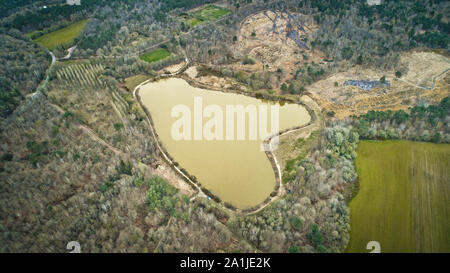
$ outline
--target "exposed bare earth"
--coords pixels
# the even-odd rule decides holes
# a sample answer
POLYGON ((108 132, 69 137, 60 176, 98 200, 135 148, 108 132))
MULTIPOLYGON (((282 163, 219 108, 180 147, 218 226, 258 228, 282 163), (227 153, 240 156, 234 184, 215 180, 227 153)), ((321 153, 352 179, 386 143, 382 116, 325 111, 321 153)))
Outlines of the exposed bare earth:
POLYGON ((236 57, 241 59, 248 55, 255 61, 255 65, 244 65, 240 62, 232 64, 230 67, 233 71, 244 71, 250 73, 266 70, 274 72, 280 68, 284 71, 280 77, 280 83, 290 78, 295 74, 297 68, 305 62, 303 55, 306 55, 309 62, 313 61, 318 64, 323 61, 324 55, 320 51, 307 48, 300 48, 292 39, 288 37, 289 32, 296 26, 303 30, 298 30, 298 37, 307 37, 316 30, 318 26, 314 24, 310 17, 296 13, 288 13, 292 16, 296 16, 296 19, 289 17, 287 13, 283 13, 278 11, 264 11, 248 17, 241 25, 240 33, 235 47, 236 57))
MULTIPOLYGON (((244 64, 241 60, 221 67, 234 72, 242 71, 248 74, 256 73, 267 71, 274 73, 270 81, 272 87, 272 91, 280 92, 281 83, 292 80, 294 78, 298 68, 313 62, 319 64, 324 62, 325 55, 318 50, 312 49, 306 41, 309 36, 317 30, 318 26, 314 24, 311 17, 297 13, 293 13, 268 10, 254 14, 248 17, 242 22, 237 41, 233 47, 233 51, 236 59, 242 60, 247 56, 253 60, 255 64, 244 64), (302 46, 299 46, 293 39, 288 36, 294 29, 296 34, 291 37, 297 37, 302 46)), ((191 67, 185 72, 188 76, 204 84, 220 88, 229 88, 231 87, 246 90, 245 86, 237 85, 234 79, 218 77, 213 75, 198 75, 197 67, 191 67)))
POLYGON ((412 84, 427 88, 432 88, 433 82, 435 78, 443 73, 449 69, 450 69, 450 59, 442 55, 430 52, 415 52, 411 53, 406 53, 402 54, 401 63, 403 65, 407 68, 407 73, 404 77, 400 78, 412 84))
POLYGON ((181 70, 186 64, 185 62, 180 62, 182 63, 175 64, 167 67, 161 70, 160 72, 166 74, 172 74, 177 72, 181 70))
POLYGON ((400 78, 395 78, 395 71, 377 71, 369 69, 363 69, 358 66, 352 68, 345 72, 339 72, 323 80, 318 81, 307 88, 312 97, 318 102, 321 107, 328 111, 334 111, 339 119, 355 114, 363 114, 370 110, 395 110, 406 109, 421 102, 428 103, 437 103, 445 97, 450 95, 450 77, 448 71, 450 67, 450 62, 449 58, 435 53, 428 52, 410 53, 411 52, 402 54, 401 61, 406 73, 400 78), (391 84, 390 88, 377 87, 367 91, 355 86, 344 86, 344 82, 348 80, 378 80, 384 75, 391 84), (434 90, 429 90, 432 86, 434 90), (337 88, 334 83, 338 84, 337 88))

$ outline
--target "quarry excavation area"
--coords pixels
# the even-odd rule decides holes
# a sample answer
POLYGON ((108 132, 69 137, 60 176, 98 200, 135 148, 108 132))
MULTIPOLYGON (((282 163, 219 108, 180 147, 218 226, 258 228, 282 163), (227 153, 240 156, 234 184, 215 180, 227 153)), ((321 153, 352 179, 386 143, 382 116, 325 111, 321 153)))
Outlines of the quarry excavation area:
POLYGON ((253 72, 262 70, 277 71, 280 67, 284 72, 281 81, 288 78, 290 74, 295 73, 296 67, 303 62, 303 54, 307 55, 310 61, 322 61, 323 57, 322 53, 316 50, 311 50, 310 46, 308 42, 308 38, 318 27, 310 16, 286 11, 276 11, 266 10, 250 16, 245 19, 241 24, 237 43, 235 46, 236 57, 240 59, 248 56, 255 60, 255 64, 251 65, 233 64, 230 68, 253 72))

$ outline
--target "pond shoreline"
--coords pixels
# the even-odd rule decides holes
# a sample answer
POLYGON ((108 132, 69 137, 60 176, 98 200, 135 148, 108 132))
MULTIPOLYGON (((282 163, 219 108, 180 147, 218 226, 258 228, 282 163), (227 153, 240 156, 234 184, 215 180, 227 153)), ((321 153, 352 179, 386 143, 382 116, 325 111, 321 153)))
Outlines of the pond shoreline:
MULTIPOLYGON (((196 177, 191 175, 176 162, 170 155, 160 140, 155 128, 150 112, 143 103, 139 93, 141 87, 149 83, 156 82, 162 79, 166 79, 171 78, 166 76, 158 76, 143 82, 136 87, 133 92, 134 97, 145 112, 153 137, 161 154, 163 159, 197 192, 197 196, 209 197, 222 206, 226 210, 233 213, 243 214, 248 215, 257 213, 284 194, 284 189, 282 181, 282 173, 280 165, 274 153, 270 150, 265 152, 275 174, 275 185, 274 189, 262 203, 245 209, 240 209, 227 202, 222 201, 220 198, 204 187, 197 181, 196 177)), ((307 124, 287 129, 269 137, 263 142, 267 144, 271 142, 274 137, 290 133, 294 131, 306 128, 316 123, 318 118, 314 110, 300 100, 296 101, 291 99, 275 96, 262 96, 255 93, 232 89, 227 89, 208 86, 200 83, 183 74, 171 77, 183 79, 191 86, 205 90, 217 91, 227 93, 239 94, 258 99, 260 99, 297 104, 305 108, 311 118, 307 124)))

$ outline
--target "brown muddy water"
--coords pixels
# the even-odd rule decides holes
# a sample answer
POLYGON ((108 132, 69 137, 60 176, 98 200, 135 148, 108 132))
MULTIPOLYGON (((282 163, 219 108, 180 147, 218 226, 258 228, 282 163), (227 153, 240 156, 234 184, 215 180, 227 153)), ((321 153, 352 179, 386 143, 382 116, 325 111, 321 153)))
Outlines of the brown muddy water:
MULTIPOLYGON (((267 128, 271 129, 271 106, 279 105, 279 131, 308 124, 311 118, 308 112, 303 106, 296 104, 285 104, 281 105, 275 102, 264 101, 244 95, 199 89, 188 84, 185 80, 176 77, 146 84, 141 87, 139 93, 143 103, 150 112, 155 128, 160 140, 167 151, 188 173, 197 177, 198 182, 223 200, 241 209, 255 206, 263 202, 275 188, 275 174, 265 152, 261 150, 261 140, 260 136, 255 140, 250 140, 249 115, 245 117, 245 140, 238 140, 236 134, 233 140, 227 140, 226 133, 230 126, 226 119, 227 111, 226 107, 240 105, 244 106, 255 105, 257 110, 262 105, 268 106, 268 115, 267 128), (222 128, 224 140, 206 140, 204 135, 200 135, 201 140, 195 140, 194 128, 195 113, 202 113, 197 106, 194 110, 194 98, 201 98, 203 111, 209 105, 219 106, 223 112, 223 121, 222 128), (172 116, 172 109, 178 105, 186 105, 190 110, 191 140, 178 140, 173 136, 172 128, 182 115, 172 116)), ((203 129, 214 116, 206 116, 202 120, 203 129)), ((238 122, 236 117, 234 124, 235 134, 238 122)), ((260 110, 257 117, 261 116, 260 110)))

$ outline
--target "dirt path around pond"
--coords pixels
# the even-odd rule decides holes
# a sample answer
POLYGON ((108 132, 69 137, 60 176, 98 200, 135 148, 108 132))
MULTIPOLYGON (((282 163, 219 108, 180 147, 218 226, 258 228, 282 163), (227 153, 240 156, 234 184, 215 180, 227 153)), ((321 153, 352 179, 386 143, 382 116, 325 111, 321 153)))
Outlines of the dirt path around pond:
MULTIPOLYGON (((191 197, 191 201, 195 200, 198 197, 208 198, 209 196, 203 192, 202 188, 196 182, 191 180, 189 175, 185 174, 180 167, 176 166, 160 142, 158 138, 149 112, 141 101, 139 94, 140 88, 144 85, 154 81, 152 78, 137 85, 133 91, 133 96, 137 101, 146 114, 147 121, 149 125, 158 149, 164 160, 179 176, 183 178, 187 186, 191 187, 198 193, 191 197)), ((273 151, 266 152, 266 153, 273 167, 276 177, 277 182, 276 189, 263 203, 254 207, 254 209, 231 209, 226 207, 221 202, 219 203, 223 209, 232 214, 240 214, 251 215, 259 212, 285 194, 285 190, 282 180, 282 171, 281 164, 273 151)), ((314 131, 322 126, 322 121, 321 110, 318 104, 308 96, 304 95, 300 99, 299 103, 306 108, 311 117, 311 121, 307 124, 303 126, 290 129, 279 133, 279 136, 281 136, 300 131, 302 135, 308 136, 314 131)), ((196 83, 192 78, 186 81, 193 86, 204 89, 224 92, 229 93, 239 93, 239 91, 235 91, 222 88, 206 86, 204 84, 196 83)), ((189 61, 182 69, 170 76, 177 76, 185 80, 187 78, 183 76, 178 76, 189 67, 189 61)), ((271 143, 273 140, 274 136, 267 140, 271 143)), ((170 177, 162 173, 162 177, 170 177)), ((169 78, 167 75, 160 78, 169 78)))
MULTIPOLYGON (((173 185, 190 196, 192 201, 198 198, 210 198, 203 191, 201 187, 195 182, 178 167, 174 164, 161 145, 156 134, 148 112, 141 102, 138 94, 140 87, 152 81, 152 79, 140 83, 133 91, 133 96, 139 103, 146 113, 147 119, 153 136, 156 141, 157 147, 165 161, 156 169, 149 170, 150 168, 146 166, 146 170, 167 180, 173 185), (172 170, 176 171, 173 174, 172 170)), ((277 178, 276 194, 272 194, 265 202, 259 205, 253 210, 244 210, 238 209, 234 210, 226 207, 222 204, 223 209, 231 213, 239 213, 248 215, 257 213, 285 194, 285 190, 282 181, 282 171, 281 164, 273 151, 267 152, 268 157, 272 164, 277 178)), ((312 131, 316 130, 321 121, 317 118, 320 114, 320 109, 316 103, 308 96, 302 96, 300 101, 307 109, 311 116, 311 122, 304 126, 288 130, 280 133, 279 137, 294 132, 301 131, 305 132, 305 135, 309 135, 312 131)), ((91 137, 95 141, 106 147, 117 155, 124 155, 129 156, 111 145, 98 136, 92 129, 85 125, 79 123, 78 127, 91 137)), ((191 64, 187 56, 183 67, 174 73, 161 75, 162 78, 176 77, 187 70, 191 64)), ((211 90, 226 92, 231 92, 227 89, 217 90, 217 87, 212 88, 206 87, 201 87, 211 90)), ((59 106, 52 104, 60 113, 65 112, 59 106)), ((269 141, 272 142, 273 136, 269 141)))
MULTIPOLYGON (((161 177, 165 179, 175 187, 179 189, 181 193, 185 194, 192 197, 191 200, 197 196, 195 191, 173 172, 169 171, 171 167, 165 162, 159 162, 158 166, 155 168, 150 167, 144 164, 138 164, 137 168, 145 174, 154 175, 161 177)), ((77 127, 85 133, 94 141, 104 146, 118 156, 130 157, 132 156, 120 150, 113 146, 103 139, 91 128, 86 125, 82 124, 78 124, 77 127)), ((56 109, 59 113, 64 114, 65 112, 62 108, 55 104, 49 102, 50 105, 56 109)))
MULTIPOLYGON (((305 95, 301 97, 301 101, 304 105, 310 109, 311 118, 311 122, 307 125, 301 128, 291 129, 284 132, 278 136, 281 137, 293 133, 297 133, 302 135, 302 138, 308 138, 311 134, 313 132, 321 128, 323 124, 322 125, 321 109, 317 103, 312 99, 308 96, 305 95)), ((263 205, 255 211, 248 213, 248 215, 255 214, 261 211, 273 202, 275 201, 285 194, 285 189, 284 184, 282 180, 282 169, 280 160, 277 157, 274 152, 271 152, 274 162, 276 166, 280 181, 281 181, 279 189, 277 193, 268 203, 263 205)))
MULTIPOLYGON (((165 162, 182 178, 185 180, 188 185, 192 187, 198 193, 191 197, 191 201, 192 200, 199 196, 203 197, 207 197, 203 192, 201 188, 193 181, 177 166, 176 167, 174 163, 166 153, 161 144, 156 134, 155 129, 151 120, 150 115, 147 109, 142 103, 139 95, 139 91, 142 86, 154 80, 150 79, 143 82, 134 88, 133 93, 133 97, 139 104, 146 114, 146 119, 151 131, 152 136, 155 141, 157 148, 165 162)), ((167 179, 171 176, 165 172, 160 174, 167 179)), ((174 184, 173 182, 170 184, 174 184)))

